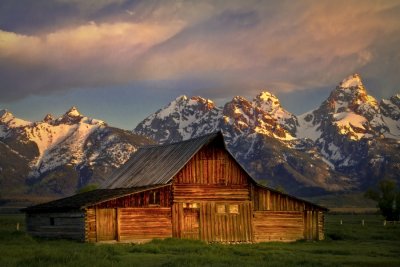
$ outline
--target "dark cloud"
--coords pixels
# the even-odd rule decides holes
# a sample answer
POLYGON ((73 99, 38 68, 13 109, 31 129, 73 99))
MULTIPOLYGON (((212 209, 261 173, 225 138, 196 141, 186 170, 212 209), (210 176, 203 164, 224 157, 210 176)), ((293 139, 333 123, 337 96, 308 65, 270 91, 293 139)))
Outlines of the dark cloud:
POLYGON ((78 23, 82 21, 79 17, 80 10, 71 3, 46 0, 37 0, 33 1, 29 0, 2 0, 0 3, 0 29, 11 32, 16 32, 24 34, 31 34, 40 31, 47 31, 52 30, 70 23, 74 21, 78 23))
POLYGON ((0 2, 0 88, 3 101, 13 101, 31 95, 45 94, 83 87, 92 88, 148 81, 162 90, 162 83, 169 91, 174 83, 177 92, 190 92, 212 98, 219 98, 236 94, 255 95, 261 88, 280 94, 323 91, 328 86, 336 84, 347 75, 358 72, 374 85, 373 92, 382 97, 398 90, 399 74, 400 20, 400 3, 396 1, 336 1, 200 1, 64 0, 11 1, 5 0, 0 2))

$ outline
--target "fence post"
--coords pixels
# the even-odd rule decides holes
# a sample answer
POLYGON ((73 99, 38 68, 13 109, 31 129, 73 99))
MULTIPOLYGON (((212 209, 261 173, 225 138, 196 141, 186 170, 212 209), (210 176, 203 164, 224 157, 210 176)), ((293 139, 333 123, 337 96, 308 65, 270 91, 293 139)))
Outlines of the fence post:
POLYGON ((18 221, 16 225, 16 230, 19 231, 20 227, 20 225, 18 221))
POLYGON ((362 226, 364 226, 364 218, 362 221, 362 226))
POLYGON ((343 223, 342 218, 340 221, 340 225, 344 224, 343 223))
POLYGON ((384 220, 383 225, 384 226, 386 226, 386 222, 387 224, 386 220, 384 220))

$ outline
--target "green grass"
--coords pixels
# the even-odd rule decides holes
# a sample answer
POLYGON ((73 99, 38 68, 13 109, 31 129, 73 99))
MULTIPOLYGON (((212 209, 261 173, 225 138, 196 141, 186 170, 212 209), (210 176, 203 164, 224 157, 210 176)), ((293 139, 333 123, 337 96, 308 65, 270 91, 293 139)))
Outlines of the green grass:
POLYGON ((391 225, 383 226, 383 219, 376 215, 326 215, 326 240, 318 242, 299 241, 292 243, 267 243, 230 245, 214 244, 207 244, 197 241, 171 239, 161 240, 154 240, 150 243, 138 245, 132 244, 88 244, 65 240, 50 240, 33 238, 25 233, 23 222, 25 218, 21 215, 0 215, 0 266, 104 266, 238 266, 242 267, 247 266, 400 266, 400 225, 391 225), (16 231, 16 222, 21 223, 21 231, 16 231), (366 225, 361 225, 363 218, 366 225))

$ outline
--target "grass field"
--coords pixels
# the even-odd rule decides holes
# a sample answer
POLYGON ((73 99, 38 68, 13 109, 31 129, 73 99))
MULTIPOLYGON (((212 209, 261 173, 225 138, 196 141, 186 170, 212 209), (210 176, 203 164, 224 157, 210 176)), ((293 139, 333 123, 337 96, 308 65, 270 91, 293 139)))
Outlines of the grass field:
POLYGON ((212 244, 208 245, 202 242, 196 241, 171 239, 163 240, 154 240, 149 243, 140 245, 128 244, 88 244, 65 240, 49 240, 32 238, 24 232, 23 215, 0 215, 0 266, 95 266, 239 266, 243 267, 248 266, 400 266, 400 225, 389 225, 383 226, 383 218, 377 215, 327 215, 326 217, 326 240, 317 242, 302 241, 291 243, 269 243, 230 245, 212 244), (22 225, 20 231, 16 231, 17 221, 22 225), (364 226, 360 223, 364 219, 364 226))

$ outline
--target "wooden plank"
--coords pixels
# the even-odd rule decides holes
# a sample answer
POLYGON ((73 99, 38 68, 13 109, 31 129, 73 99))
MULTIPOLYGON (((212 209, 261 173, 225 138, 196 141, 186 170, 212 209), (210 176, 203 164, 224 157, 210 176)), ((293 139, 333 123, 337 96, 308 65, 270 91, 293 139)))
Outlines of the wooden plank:
POLYGON ((275 241, 292 241, 302 239, 304 238, 304 222, 303 218, 304 214, 303 212, 278 212, 264 211, 254 212, 254 234, 256 242, 275 241))
POLYGON ((173 212, 176 208, 176 205, 174 205, 172 210, 168 208, 155 208, 151 209, 143 208, 126 208, 120 209, 120 241, 130 241, 139 242, 142 240, 148 240, 154 238, 161 238, 172 237, 173 233, 172 216, 173 212))
POLYGON ((120 241, 121 231, 121 226, 120 213, 121 213, 119 208, 117 208, 116 211, 116 222, 117 226, 116 227, 117 231, 116 236, 117 241, 120 241))

